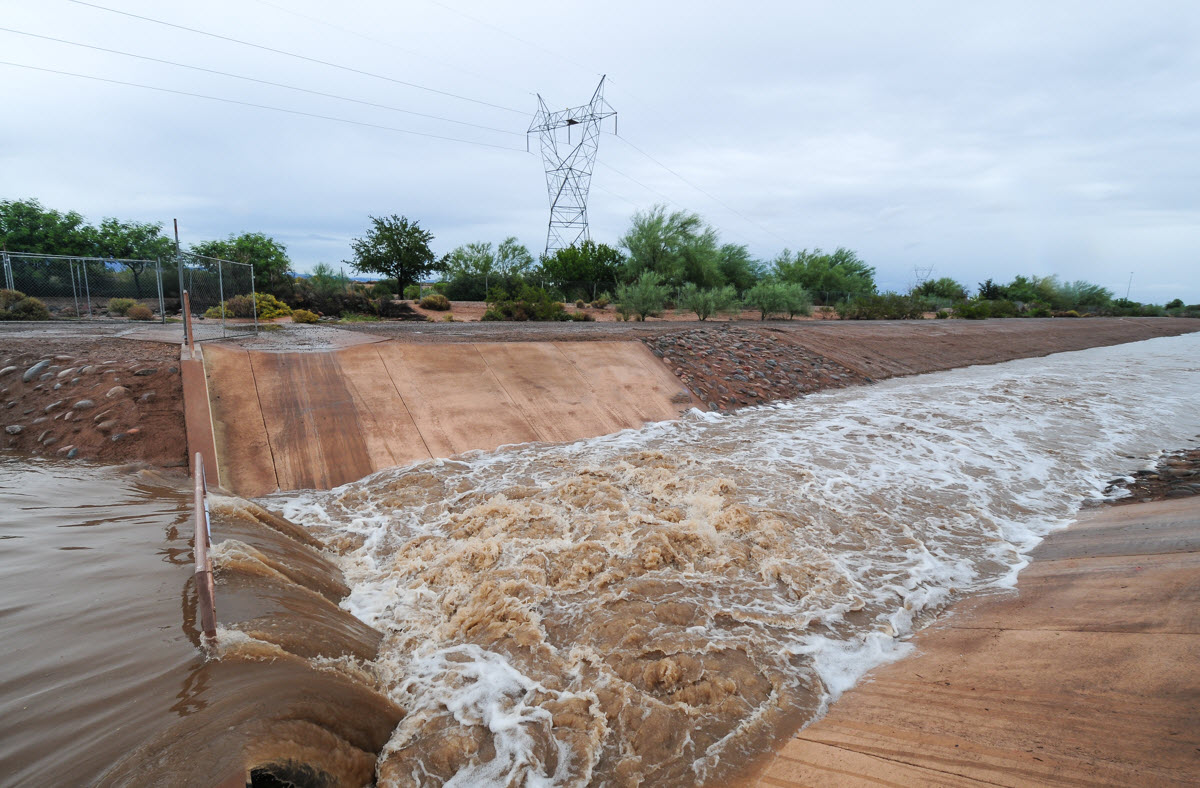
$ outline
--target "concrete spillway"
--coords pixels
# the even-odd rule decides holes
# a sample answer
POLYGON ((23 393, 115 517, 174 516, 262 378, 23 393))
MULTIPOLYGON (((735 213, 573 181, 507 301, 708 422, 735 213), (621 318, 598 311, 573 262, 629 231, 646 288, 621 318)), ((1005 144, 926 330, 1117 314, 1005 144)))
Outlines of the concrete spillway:
POLYGON ((331 488, 387 467, 514 443, 577 440, 676 417, 698 404, 659 360, 639 341, 567 343, 552 342, 419 345, 385 342, 327 352, 269 353, 215 345, 206 348, 205 361, 221 484, 242 496, 258 496, 278 490, 331 488))

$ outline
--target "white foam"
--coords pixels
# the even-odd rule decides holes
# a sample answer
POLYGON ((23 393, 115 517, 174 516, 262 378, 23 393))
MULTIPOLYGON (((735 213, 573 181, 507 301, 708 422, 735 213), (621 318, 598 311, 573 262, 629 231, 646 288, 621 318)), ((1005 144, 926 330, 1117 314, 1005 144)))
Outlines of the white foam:
MULTIPOLYGON (((391 653, 399 685, 425 703, 485 724, 505 747, 492 766, 460 772, 457 784, 504 784, 515 768, 536 779, 556 779, 530 767, 519 721, 545 722, 523 699, 538 679, 520 673, 498 655, 472 646, 439 641, 446 619, 442 605, 447 593, 469 598, 478 582, 460 572, 450 586, 428 585, 420 571, 454 566, 454 556, 487 546, 498 570, 553 556, 584 541, 600 539, 609 556, 629 556, 641 546, 634 534, 680 522, 663 520, 667 509, 681 512, 682 524, 715 550, 755 549, 757 534, 718 530, 717 524, 736 507, 745 507, 771 541, 752 559, 755 573, 725 582, 720 574, 664 568, 662 575, 704 589, 703 605, 751 625, 767 622, 780 654, 807 657, 825 685, 826 703, 854 684, 869 668, 907 653, 906 637, 963 593, 1013 586, 1031 548, 1073 519, 1083 498, 1102 496, 1106 481, 1152 465, 1159 452, 1199 433, 1200 335, 1190 335, 887 381, 868 387, 829 391, 780 405, 724 415, 693 411, 686 418, 567 445, 527 445, 384 471, 338 490, 283 497, 285 515, 304 524, 363 537, 363 545, 340 559, 353 589, 346 609, 388 632, 399 651, 425 641, 436 648, 421 658, 391 653), (440 539, 444 551, 397 570, 396 554, 418 537, 440 539), (504 531, 503 517, 538 518, 550 532, 539 537, 504 531), (590 474, 606 480, 577 502, 555 497, 590 474), (480 531, 465 538, 451 536, 463 517, 478 518, 480 531), (662 468, 629 460, 642 451, 663 456, 662 468), (452 671, 455 681, 432 681, 430 671, 452 671), (397 488, 405 491, 403 506, 387 502, 397 488), (445 663, 450 652, 470 662, 445 663)), ((709 639, 713 647, 740 647, 734 635, 708 624, 683 633, 709 639)), ((554 614, 588 617, 588 608, 566 606, 554 614)))

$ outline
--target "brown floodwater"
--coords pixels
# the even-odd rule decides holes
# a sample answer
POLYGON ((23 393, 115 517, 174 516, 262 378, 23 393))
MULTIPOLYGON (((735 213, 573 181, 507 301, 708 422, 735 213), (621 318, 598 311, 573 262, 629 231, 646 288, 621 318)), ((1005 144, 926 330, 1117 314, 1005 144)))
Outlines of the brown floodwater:
POLYGON ((269 777, 303 776, 309 785, 361 785, 373 780, 376 757, 402 713, 374 688, 374 678, 360 664, 374 657, 379 634, 336 607, 345 589, 340 573, 311 548, 276 529, 288 527, 251 507, 214 504, 214 538, 222 563, 216 583, 221 627, 216 648, 203 645, 195 623, 190 483, 144 470, 109 468, 0 456, 0 614, 5 654, 0 666, 0 780, 10 785, 210 785, 254 769, 258 783, 270 784, 269 777))
POLYGON ((1010 587, 1040 536, 1070 521, 1084 498, 1101 495, 1113 477, 1153 463, 1157 451, 1200 433, 1200 334, 904 379, 729 415, 704 414, 569 445, 530 444, 388 470, 334 490, 272 496, 257 502, 212 496, 218 642, 204 643, 195 628, 190 483, 147 471, 0 455, 0 782, 16 785, 207 785, 247 777, 256 785, 441 786, 723 785, 795 729, 815 718, 870 667, 908 652, 907 638, 962 595, 1010 587))

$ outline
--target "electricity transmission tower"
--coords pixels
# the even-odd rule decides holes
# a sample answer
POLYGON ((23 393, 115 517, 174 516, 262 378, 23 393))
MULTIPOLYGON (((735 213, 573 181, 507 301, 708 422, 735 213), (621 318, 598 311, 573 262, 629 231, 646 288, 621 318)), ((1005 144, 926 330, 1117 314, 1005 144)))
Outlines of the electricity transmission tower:
POLYGON ((587 216, 587 198, 597 153, 602 121, 618 114, 603 98, 604 77, 602 77, 589 104, 552 112, 538 94, 539 108, 526 134, 538 133, 545 167, 550 207, 550 217, 545 251, 546 255, 589 239, 587 216))

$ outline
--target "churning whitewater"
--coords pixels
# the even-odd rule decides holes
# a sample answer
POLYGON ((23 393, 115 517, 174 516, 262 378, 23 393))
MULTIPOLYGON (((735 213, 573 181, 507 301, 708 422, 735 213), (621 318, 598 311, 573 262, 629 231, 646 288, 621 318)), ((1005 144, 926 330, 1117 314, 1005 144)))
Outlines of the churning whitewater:
POLYGON ((379 781, 385 785, 609 785, 714 783, 808 721, 873 666, 906 653, 906 637, 963 594, 1013 585, 1026 553, 1047 533, 1068 523, 1084 499, 1100 497, 1111 479, 1146 465, 1160 449, 1178 447, 1200 431, 1200 335, 1189 335, 901 379, 727 415, 703 414, 569 445, 525 445, 385 471, 337 489, 267 499, 335 548, 352 591, 344 606, 385 634, 376 668, 392 699, 408 712, 379 758, 379 781))

